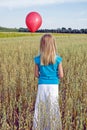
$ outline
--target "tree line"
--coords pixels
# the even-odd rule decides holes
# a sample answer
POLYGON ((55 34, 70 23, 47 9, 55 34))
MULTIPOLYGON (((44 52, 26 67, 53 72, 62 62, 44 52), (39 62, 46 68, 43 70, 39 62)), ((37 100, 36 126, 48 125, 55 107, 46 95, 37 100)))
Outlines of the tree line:
MULTIPOLYGON (((64 27, 56 29, 40 29, 35 32, 46 33, 82 33, 87 34, 87 29, 76 29, 68 28, 68 29, 64 27)), ((19 28, 19 30, 17 31, 22 32, 31 32, 26 28, 19 28)))
POLYGON ((0 32, 18 32, 20 30, 16 28, 11 28, 1 27, 0 25, 0 32))
MULTIPOLYGON (((87 34, 87 29, 82 28, 84 29, 76 29, 61 27, 63 28, 51 29, 40 29, 35 32, 39 33, 37 32, 42 33, 82 33, 80 34, 84 33, 82 34, 87 34)), ((18 28, 12 28, 0 27, 0 32, 31 32, 26 28, 21 28, 23 27, 16 29, 18 28)))

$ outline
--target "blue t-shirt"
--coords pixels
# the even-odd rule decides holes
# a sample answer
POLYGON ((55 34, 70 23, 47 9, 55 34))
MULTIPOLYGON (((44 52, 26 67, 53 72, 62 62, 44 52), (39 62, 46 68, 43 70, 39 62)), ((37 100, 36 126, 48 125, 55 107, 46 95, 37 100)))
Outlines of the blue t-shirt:
POLYGON ((39 69, 39 74, 40 72, 38 79, 38 84, 59 84, 60 82, 58 74, 58 65, 62 62, 62 58, 60 56, 56 55, 55 63, 53 64, 45 65, 41 65, 40 62, 40 54, 38 57, 37 55, 34 59, 35 64, 37 64, 39 69))

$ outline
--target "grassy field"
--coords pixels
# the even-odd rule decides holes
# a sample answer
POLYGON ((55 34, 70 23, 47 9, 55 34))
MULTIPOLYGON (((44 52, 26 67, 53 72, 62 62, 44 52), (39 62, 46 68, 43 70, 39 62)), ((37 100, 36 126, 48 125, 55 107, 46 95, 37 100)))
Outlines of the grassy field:
MULTIPOLYGON (((5 38, 18 37, 23 37, 21 36, 25 37, 23 36, 28 36, 32 35, 32 33, 28 33, 16 32, 0 32, 0 38, 5 38)), ((34 33, 33 35, 35 35, 34 33)))
MULTIPOLYGON (((11 33, 0 33, 0 130, 31 130, 34 111, 34 108, 37 91, 37 80, 34 80, 34 76, 33 73, 34 69, 34 65, 33 58, 38 54, 39 42, 40 39, 43 34, 35 33, 31 34, 31 33, 24 34, 24 33, 11 33)), ((87 35, 85 34, 53 34, 55 37, 57 42, 57 46, 59 55, 63 57, 64 78, 61 81, 59 88, 59 93, 60 97, 59 99, 61 114, 63 130, 87 130, 87 35)))

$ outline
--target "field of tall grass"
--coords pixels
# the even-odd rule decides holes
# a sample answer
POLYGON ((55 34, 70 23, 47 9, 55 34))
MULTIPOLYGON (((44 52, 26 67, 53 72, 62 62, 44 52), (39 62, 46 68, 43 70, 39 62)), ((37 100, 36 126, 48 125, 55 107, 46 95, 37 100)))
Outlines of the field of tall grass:
MULTIPOLYGON (((7 36, 7 32, 5 36, 1 36, 0 41, 0 130, 31 130, 33 118, 35 101, 36 100, 37 88, 37 80, 38 79, 34 80, 34 65, 33 58, 38 54, 39 42, 40 39, 43 34, 35 33, 31 34, 24 34, 23 33, 22 38, 20 34, 16 34, 16 36, 10 33, 10 37, 8 33, 8 39, 7 36)), ((60 95, 59 101, 61 114, 62 124, 63 130, 87 130, 87 35, 85 34, 52 34, 54 35, 57 42, 57 44, 58 54, 63 57, 64 78, 61 81, 59 88, 59 97, 60 95)), ((38 130, 42 130, 40 127, 38 130)))

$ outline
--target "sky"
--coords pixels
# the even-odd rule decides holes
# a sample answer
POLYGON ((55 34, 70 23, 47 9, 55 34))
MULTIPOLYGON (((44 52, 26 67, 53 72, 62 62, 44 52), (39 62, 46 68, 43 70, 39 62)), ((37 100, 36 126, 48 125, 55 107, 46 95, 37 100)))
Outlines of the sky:
POLYGON ((0 26, 5 27, 14 28, 18 28, 22 27, 26 28, 25 19, 28 13, 33 12, 31 11, 35 11, 37 12, 41 15, 42 19, 42 24, 40 28, 41 29, 52 29, 63 28, 61 27, 76 29, 87 28, 87 0, 0 0, 0 26))

